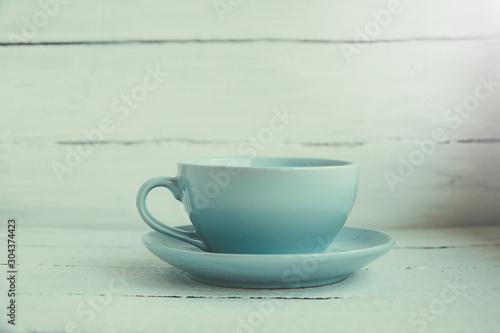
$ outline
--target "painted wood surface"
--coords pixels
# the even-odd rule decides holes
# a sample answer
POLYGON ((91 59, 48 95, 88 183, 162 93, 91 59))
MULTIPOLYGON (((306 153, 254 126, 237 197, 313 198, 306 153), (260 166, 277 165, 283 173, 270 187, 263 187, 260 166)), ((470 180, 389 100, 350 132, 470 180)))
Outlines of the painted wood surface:
MULTIPOLYGON (((265 155, 326 157, 352 160, 361 163, 361 183, 357 203, 348 224, 365 226, 400 227, 495 224, 500 219, 500 180, 498 170, 500 164, 499 95, 494 86, 489 98, 482 101, 474 111, 462 115, 451 108, 472 96, 481 81, 500 77, 499 68, 495 62, 500 53, 500 42, 461 41, 446 44, 446 52, 437 52, 434 44, 427 42, 375 44, 364 50, 353 66, 347 65, 337 46, 263 43, 234 46, 224 44, 148 45, 36 46, 0 49, 2 72, 2 118, 0 134, 1 213, 24 219, 26 224, 37 225, 40 212, 52 216, 45 224, 82 227, 74 215, 85 217, 87 227, 112 228, 118 226, 133 228, 139 224, 133 198, 141 183, 151 177, 175 174, 176 161, 195 156, 232 156, 265 155), (122 94, 130 95, 157 66, 169 73, 146 98, 130 107, 122 99, 122 94), (280 121, 280 131, 266 134, 272 120, 288 113, 290 118, 280 121), (414 170, 406 172, 402 161, 416 161, 414 170), (250 142, 251 137, 262 138, 257 150, 250 142), (435 130, 442 130, 442 135, 434 141, 435 130), (100 130, 104 120, 106 131, 100 130)), ((174 201, 166 195, 157 200, 157 214, 177 225, 184 218, 174 201)), ((482 93, 489 92, 483 84, 482 93)))
MULTIPOLYGON (((282 332, 303 331, 326 332, 489 332, 498 331, 499 274, 500 198, 500 86, 500 5, 494 0, 465 1, 299 0, 251 1, 235 0, 175 1, 95 1, 1 1, 0 6, 0 219, 18 218, 19 330, 0 325, 0 332, 282 332), (140 244, 140 237, 150 229, 138 217, 134 204, 137 188, 150 177, 176 174, 176 161, 195 156, 256 155, 327 157, 351 160, 361 163, 360 193, 346 225, 370 227, 394 233, 397 246, 382 258, 336 285, 298 290, 247 290, 212 287, 189 280, 184 273, 155 258, 140 244), (65 166, 64 173, 54 171, 54 165, 65 166), (89 308, 89 302, 98 302, 97 308, 89 308), (279 122, 279 129, 268 131, 279 122)), ((182 207, 165 191, 154 191, 149 204, 154 214, 171 225, 189 224, 182 207)), ((2 227, 0 244, 3 249, 6 237, 2 227)), ((5 290, 6 279, 0 279, 0 289, 5 290)))
POLYGON ((500 39, 491 41, 464 41, 443 43, 441 48, 430 42, 379 43, 368 46, 348 64, 337 44, 314 44, 262 42, 236 45, 211 43, 140 45, 22 46, 0 48, 2 79, 2 119, 0 137, 1 142, 52 143, 81 142, 89 139, 81 132, 96 129, 103 118, 110 118, 116 127, 102 139, 130 143, 142 140, 189 140, 202 143, 214 143, 238 140, 268 126, 274 109, 287 109, 294 117, 282 132, 282 140, 298 144, 352 144, 391 140, 409 140, 430 137, 434 128, 441 127, 446 130, 447 137, 453 140, 500 138, 498 127, 500 98, 500 39), (454 111, 453 107, 475 96, 477 86, 484 97, 473 111, 454 111))
MULTIPOLYGON (((64 182, 59 182, 50 166, 51 161, 64 159, 67 153, 67 147, 63 145, 44 147, 17 147, 0 155, 7 160, 3 173, 11 176, 1 178, 3 195, 2 215, 14 216, 31 226, 62 226, 72 228, 95 228, 110 229, 114 228, 137 229, 145 226, 135 208, 136 191, 145 180, 156 176, 176 174, 175 162, 192 156, 213 155, 234 155, 235 146, 222 144, 211 146, 174 142, 172 143, 129 145, 109 145, 95 146, 93 152, 70 174, 64 174, 64 182)), ((499 181, 497 167, 487 161, 499 157, 499 151, 496 144, 453 144, 438 146, 435 154, 402 183, 398 183, 393 192, 387 183, 384 174, 388 169, 397 172, 399 150, 413 151, 413 142, 372 144, 359 147, 299 147, 292 145, 274 145, 266 148, 266 153, 271 155, 329 156, 358 161, 362 166, 358 197, 346 225, 379 228, 406 228, 419 226, 432 227, 455 225, 477 225, 498 223, 499 181), (459 162, 464 155, 470 160, 466 163, 459 162)), ((151 194, 149 206, 155 215, 170 225, 180 225, 189 223, 181 204, 174 199, 169 192, 158 190, 151 194)))
MULTIPOLYGON (((500 227, 483 227, 399 230, 386 230, 397 238, 396 247, 379 260, 356 272, 343 282, 323 287, 291 290, 250 290, 214 287, 197 283, 187 278, 184 273, 156 258, 141 245, 140 238, 147 230, 127 231, 24 227, 20 220, 17 237, 19 266, 18 327, 31 332, 65 332, 69 326, 84 332, 200 332, 297 332, 307 330, 317 332, 343 331, 348 332, 454 332, 496 332, 500 326, 497 310, 500 305, 500 284, 497 277, 500 271, 499 241, 500 227), (90 306, 94 300, 96 309, 90 306)), ((0 239, 5 245, 5 234, 0 239)))
POLYGON ((276 39, 353 41, 357 33, 356 27, 362 30, 378 16, 383 25, 378 33, 375 28, 371 28, 374 33, 370 40, 446 39, 481 38, 500 35, 500 23, 497 18, 500 8, 496 0, 479 0, 475 1, 459 0, 451 2, 444 0, 360 0, 356 1, 342 0, 331 1, 327 0, 279 0, 271 1, 217 0, 180 1, 176 0, 150 0, 138 2, 113 0, 104 2, 96 0, 80 1, 56 0, 32 1, 3 1, 0 8, 0 40, 5 43, 21 40, 11 35, 15 34, 31 42, 73 42, 88 41, 115 42, 119 41, 216 40, 276 39), (385 19, 383 10, 391 14, 385 19))
MULTIPOLYGON (((42 223, 49 226, 138 229, 142 227, 133 204, 136 190, 149 177, 174 174, 176 161, 195 156, 243 155, 314 156, 347 159, 361 163, 361 183, 357 203, 348 222, 352 225, 399 228, 497 224, 500 218, 500 174, 500 135, 499 124, 500 40, 497 2, 401 1, 402 12, 392 17, 390 23, 362 44, 355 43, 358 29, 364 31, 377 21, 372 12, 381 13, 395 3, 388 1, 316 1, 230 2, 233 8, 221 21, 211 1, 178 1, 118 2, 74 1, 66 3, 50 1, 1 2, 0 9, 0 209, 1 216, 15 216, 32 226, 40 225, 39 216, 51 216, 42 223), (21 34, 31 21, 40 25, 28 41, 9 40, 9 33, 21 34), (276 116, 288 112, 291 116, 271 138, 264 136, 276 116), (253 136, 264 142, 253 148, 250 141, 253 136), (473 111, 452 109, 466 103, 473 111), (360 51, 346 55, 346 46, 360 51), (51 18, 43 25, 43 15, 51 18), (412 160, 416 166, 403 166, 412 160)), ((173 224, 186 223, 179 205, 159 190, 152 199, 155 213, 173 224)))

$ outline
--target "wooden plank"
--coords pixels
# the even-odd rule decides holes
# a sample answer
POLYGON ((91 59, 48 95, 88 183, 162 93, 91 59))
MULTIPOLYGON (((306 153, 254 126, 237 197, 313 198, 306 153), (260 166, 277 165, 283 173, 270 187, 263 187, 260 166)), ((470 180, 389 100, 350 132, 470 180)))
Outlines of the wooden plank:
MULTIPOLYGON (((22 305, 20 312, 25 314, 23 324, 29 331, 44 332, 64 332, 69 322, 82 331, 101 332, 134 332, 146 330, 150 332, 180 331, 185 332, 245 332, 245 322, 255 323, 249 327, 262 332, 302 332, 307 329, 316 332, 329 332, 333 331, 352 332, 368 331, 376 329, 386 332, 416 331, 425 325, 411 325, 410 317, 416 313, 414 320, 422 321, 424 317, 418 314, 421 309, 429 311, 429 304, 439 298, 440 292, 446 288, 446 281, 439 281, 439 290, 431 294, 413 297, 388 295, 377 299, 361 298, 326 301, 299 301, 277 300, 272 303, 268 300, 206 300, 150 298, 112 298, 109 305, 100 307, 101 311, 94 311, 95 315, 89 322, 85 322, 90 316, 79 316, 75 310, 83 305, 83 311, 89 311, 87 296, 61 296, 39 297, 28 296, 21 299, 22 305)), ((470 332, 479 331, 495 331, 500 323, 496 311, 498 307, 498 295, 482 295, 478 294, 458 297, 452 304, 446 304, 445 311, 438 316, 430 315, 433 321, 424 321, 429 332, 442 332, 457 330, 470 332)), ((407 283, 398 279, 397 283, 407 283)))
MULTIPOLYGON (((28 226, 19 222, 20 228, 18 232, 22 246, 22 251, 36 251, 40 248, 46 248, 51 251, 64 248, 64 252, 59 251, 58 256, 63 256, 59 259, 53 258, 53 260, 44 259, 39 263, 48 262, 55 264, 68 259, 71 255, 65 251, 88 249, 92 249, 96 251, 113 249, 133 252, 143 248, 140 238, 144 233, 152 231, 147 227, 140 230, 130 230, 124 229, 120 230, 120 237, 113 237, 117 230, 112 229, 97 229, 61 227, 35 226, 28 226)), ((483 226, 479 227, 469 226, 471 227, 453 228, 412 229, 402 230, 397 228, 383 230, 394 235, 397 239, 397 243, 394 248, 404 250, 422 249, 461 248, 498 245, 500 234, 499 226, 483 226)), ((0 234, 0 240, 5 241, 5 234, 0 234)), ((91 254, 84 253, 85 257, 91 258, 91 254)), ((84 257, 80 256, 76 259, 81 261, 84 257)), ((28 259, 32 256, 27 254, 28 259)), ((111 263, 106 261, 105 265, 111 263)))
MULTIPOLYGON (((193 293, 208 296, 223 296, 218 288, 212 288, 190 281, 181 271, 166 264, 152 255, 141 243, 141 237, 146 231, 119 231, 120 238, 115 238, 116 230, 65 229, 53 228, 22 228, 18 238, 18 246, 19 270, 27 282, 23 286, 23 293, 28 294, 38 294, 42 289, 44 294, 72 293, 77 294, 94 292, 93 285, 85 282, 117 275, 129 280, 144 280, 157 281, 150 288, 142 284, 134 286, 128 293, 146 295, 157 295, 153 289, 158 284, 163 285, 168 282, 169 290, 175 293, 169 296, 186 297, 193 293), (51 280, 63 275, 66 279, 55 286, 51 280), (82 280, 77 290, 74 286, 75 278, 82 280), (89 280, 89 274, 96 277, 89 280), (42 274, 45 279, 39 279, 42 274), (86 271, 92 272, 82 275, 86 271)), ((398 243, 390 256, 378 265, 371 265, 368 270, 382 270, 388 273, 401 270, 401 267, 418 270, 497 269, 500 263, 495 255, 500 244, 498 240, 498 227, 477 227, 464 229, 404 230, 387 230, 397 238, 398 243), (433 253, 432 258, 428 258, 426 253, 431 250, 442 250, 433 253), (474 262, 481 256, 480 266, 474 262), (413 258, 411 262, 407 262, 409 257, 413 258)), ((293 292, 287 296, 305 297, 301 290, 298 294, 293 292)), ((239 296, 247 295, 236 292, 239 296)))
POLYGON ((23 38, 29 42, 121 41, 134 40, 211 40, 215 39, 232 40, 265 39, 321 40, 354 41, 358 29, 373 32, 372 40, 389 40, 430 38, 453 39, 490 36, 500 34, 500 24, 497 19, 498 3, 494 0, 482 0, 474 1, 458 0, 453 2, 424 0, 417 1, 401 0, 394 6, 387 0, 330 1, 326 0, 260 1, 216 1, 227 9, 219 16, 212 0, 197 1, 151 0, 142 2, 140 7, 136 3, 115 0, 104 3, 96 0, 82 2, 78 1, 46 0, 42 6, 36 0, 18 2, 12 1, 3 3, 0 13, 0 41, 6 43, 23 38), (370 25, 377 22, 372 12, 380 13, 382 11, 390 12, 390 16, 379 18, 381 24, 370 29, 370 25), (12 34, 16 34, 21 38, 14 38, 12 34))
POLYGON ((482 80, 492 80, 494 85, 500 81, 500 40, 493 42, 464 41, 460 42, 370 44, 347 65, 338 45, 318 44, 268 43, 240 44, 191 44, 76 46, 0 48, 2 122, 0 126, 0 140, 1 144, 29 143, 78 142, 100 139, 98 135, 84 135, 84 131, 91 132, 99 127, 102 120, 108 118, 112 128, 101 136, 103 140, 113 142, 187 141, 205 143, 226 143, 259 133, 275 116, 274 110, 286 110, 294 116, 281 134, 281 139, 291 143, 322 144, 366 144, 376 141, 429 138, 435 128, 443 128, 450 140, 499 139, 500 95, 496 86, 481 87, 481 93, 490 95, 473 110, 462 114, 451 110, 455 104, 474 101, 476 89, 482 80), (168 76, 153 80, 150 73, 158 67, 160 72, 168 72, 168 76), (144 78, 149 85, 158 85, 149 92, 142 87, 144 78), (133 93, 140 99, 124 100, 133 93), (147 94, 142 101, 141 90, 147 94))
POLYGON ((78 230, 54 228, 19 228, 20 291, 19 302, 19 324, 29 331, 52 332, 65 332, 67 323, 73 323, 83 331, 104 330, 131 332, 145 329, 154 332, 162 331, 168 326, 170 330, 195 331, 245 331, 242 327, 260 313, 263 318, 249 329, 281 332, 301 330, 308 324, 310 330, 321 332, 340 330, 349 332, 366 331, 370 326, 390 332, 413 331, 422 326, 422 309, 432 314, 432 320, 425 321, 425 327, 431 331, 453 330, 457 329, 490 331, 500 323, 496 313, 499 303, 500 285, 496 277, 500 269, 500 258, 497 243, 500 227, 490 227, 402 230, 391 230, 397 239, 397 247, 366 268, 357 272, 341 283, 323 287, 289 290, 253 290, 222 288, 200 284, 190 280, 181 272, 162 262, 132 240, 139 237, 140 233, 129 231, 120 232, 118 238, 116 231, 78 230), (118 277, 122 284, 112 292, 108 291, 110 281, 118 277), (456 297, 438 307, 443 294, 451 295, 456 289, 456 297), (94 309, 89 305, 93 299, 97 304, 94 309), (59 266, 65 260, 69 266, 59 266))
MULTIPOLYGON (((22 294, 31 295, 63 295, 67 294, 82 295, 92 295, 99 294, 94 281, 108 281, 117 275, 130 283, 123 295, 128 296, 182 298, 197 296, 204 298, 259 297, 320 298, 348 297, 347 289, 337 287, 309 290, 302 289, 282 291, 278 290, 266 290, 255 292, 249 290, 227 289, 204 285, 189 279, 185 273, 163 262, 141 246, 134 250, 114 249, 84 249, 38 248, 24 249, 20 251, 18 272, 24 281, 22 294)), ((430 274, 441 274, 445 279, 456 275, 457 271, 470 270, 474 272, 468 273, 470 280, 474 277, 485 283, 496 283, 495 272, 500 271, 499 244, 474 246, 440 249, 406 249, 396 248, 387 259, 371 264, 365 269, 356 272, 344 286, 363 284, 374 275, 387 280, 393 274, 402 275, 408 279, 408 283, 419 284, 430 274), (402 270, 416 270, 407 274, 402 270)), ((383 297, 393 286, 388 285, 371 292, 371 297, 383 297)), ((137 233, 134 241, 140 244, 141 234, 137 233)), ((368 292, 369 285, 363 291, 368 292)), ((361 297, 362 291, 356 296, 361 297)), ((434 247, 441 247, 433 243, 434 247)))
MULTIPOLYGON (((135 208, 135 196, 140 185, 150 177, 175 175, 177 161, 196 156, 238 156, 237 143, 233 145, 205 145, 175 142, 175 143, 130 145, 106 145, 94 146, 91 154, 82 158, 79 165, 72 164, 71 173, 61 173, 61 183, 51 164, 55 162, 65 164, 68 151, 65 145, 33 146, 14 145, 9 151, 0 148, 0 160, 4 161, 0 183, 2 190, 0 209, 3 216, 16 216, 25 225, 65 226, 80 228, 113 228, 136 229, 145 227, 135 208)), ((341 146, 304 146, 270 143, 260 154, 282 156, 326 157, 358 161, 361 166, 360 186, 356 203, 346 224, 356 226, 392 228, 428 227, 493 224, 498 223, 500 212, 498 205, 500 199, 499 176, 497 169, 500 151, 497 144, 464 144, 456 143, 437 146, 435 152, 425 159, 423 164, 416 167, 413 174, 394 184, 394 192, 386 179, 386 171, 399 176, 400 155, 407 160, 415 149, 415 144, 410 141, 395 141, 363 145, 359 147, 341 146)), ((150 198, 150 209, 161 219, 173 225, 189 223, 181 204, 173 199, 167 191, 155 191, 150 198)))

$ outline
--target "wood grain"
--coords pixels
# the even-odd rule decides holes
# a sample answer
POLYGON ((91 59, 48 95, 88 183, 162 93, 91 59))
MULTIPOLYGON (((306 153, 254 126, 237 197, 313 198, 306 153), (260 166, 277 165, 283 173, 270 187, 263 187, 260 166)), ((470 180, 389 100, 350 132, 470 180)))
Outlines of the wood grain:
MULTIPOLYGON (((275 0, 271 1, 209 0, 81 1, 33 0, 0 2, 0 219, 18 218, 18 326, 0 325, 1 332, 335 332, 494 332, 500 327, 498 313, 500 294, 499 274, 500 198, 500 95, 496 81, 500 81, 500 6, 497 1, 402 0, 396 11, 388 12, 393 0, 275 0), (154 257, 140 244, 140 237, 151 230, 141 221, 135 208, 136 189, 148 178, 176 174, 176 161, 195 156, 251 155, 328 157, 355 161, 361 164, 359 195, 347 225, 382 229, 395 235, 398 243, 387 255, 340 283, 324 287, 289 290, 248 290, 213 287, 192 281, 184 273, 154 257), (280 111, 294 115, 268 142, 252 150, 248 138, 260 136, 280 111), (420 155, 424 158, 407 177, 401 174, 401 161, 420 155), (458 105, 473 102, 478 90, 489 94, 470 112, 451 110, 458 105), (461 288, 451 303, 439 303, 452 284, 461 288), (57 175, 53 164, 66 165, 72 172, 57 175), (147 93, 142 101, 124 102, 124 97, 147 93), (399 175, 400 181, 391 187, 386 174, 399 175), (109 295, 111 282, 121 281, 120 288, 109 295), (214 2, 231 9, 222 14, 214 8, 214 2), (422 310, 433 316, 423 321, 422 310), (75 156, 75 151, 86 151, 85 156, 75 156), (98 301, 97 308, 90 308, 88 303, 98 301)), ((155 191, 148 200, 153 214, 170 225, 189 224, 182 207, 167 191, 155 191)), ((5 229, 0 231, 0 244, 5 245, 5 229)), ((0 289, 6 290, 7 279, 1 278, 0 289)))
MULTIPOLYGON (((2 2, 0 13, 0 41, 4 43, 18 42, 20 38, 11 38, 14 33, 32 43, 63 42, 61 43, 144 41, 190 40, 197 41, 224 40, 228 41, 261 39, 288 40, 355 41, 356 28, 363 30, 368 23, 375 20, 372 13, 387 10, 391 1, 385 0, 331 1, 325 0, 230 1, 224 0, 218 1, 226 4, 233 3, 231 10, 224 13, 221 20, 211 0, 186 1, 172 0, 147 0, 140 3, 115 0, 103 2, 95 0, 85 1, 71 1, 66 4, 47 6, 45 12, 54 13, 43 18, 44 10, 37 0, 2 2), (31 29, 27 28, 27 21, 35 26, 31 29), (24 28, 26 37, 22 35, 24 28)), ((466 1, 422 0, 417 1, 401 0, 396 13, 391 15, 390 22, 370 40, 456 39, 483 38, 500 35, 500 24, 497 18, 499 7, 495 0, 466 1)), ((59 3, 54 0, 47 0, 42 3, 59 3)))
MULTIPOLYGON (((39 45, 22 45, 6 42, 0 48, 0 186, 0 213, 24 219, 27 225, 81 226, 74 216, 80 216, 88 228, 140 228, 133 201, 138 186, 149 177, 175 174, 175 163, 183 158, 216 155, 242 155, 315 156, 353 160, 362 163, 362 177, 358 200, 348 223, 376 227, 400 227, 496 224, 500 217, 499 145, 500 97, 496 85, 474 111, 461 113, 451 110, 457 104, 461 104, 473 97, 481 80, 500 82, 498 20, 493 20, 496 1, 446 3, 425 1, 414 2, 370 43, 347 62, 342 49, 343 42, 353 41, 353 29, 372 19, 370 11, 384 9, 388 2, 302 1, 244 2, 221 22, 209 2, 147 2, 138 10, 137 4, 126 2, 99 3, 91 2, 70 2, 30 41, 39 45), (400 177, 400 161, 420 153, 417 142, 430 142, 436 128, 444 133, 411 176, 401 178, 391 188, 386 173, 400 177), (248 140, 268 128, 277 111, 287 111, 295 117, 261 149, 251 149, 248 140), (157 69, 168 72, 137 106, 126 106, 123 97, 138 91, 157 69), (53 163, 67 164, 68 153, 79 149, 93 152, 58 180, 53 163), (104 120, 107 133, 97 133, 104 120)), ((23 16, 29 17, 41 5, 37 2, 5 2, 0 9, 1 36, 21 28, 23 16)), ((152 204, 156 214, 169 221, 187 222, 178 204, 160 192, 152 204)))
POLYGON ((255 326, 258 330, 283 332, 298 331, 305 327, 318 332, 383 330, 390 332, 413 331, 420 326, 409 320, 411 315, 423 309, 427 309, 440 298, 445 289, 448 296, 450 285, 459 286, 458 295, 453 302, 445 304, 445 310, 428 322, 426 328, 429 332, 460 329, 464 331, 494 331, 499 323, 497 313, 500 286, 497 277, 500 267, 498 247, 499 227, 396 230, 385 230, 397 237, 396 247, 383 257, 338 284, 316 288, 281 290, 251 290, 215 287, 197 283, 187 278, 184 273, 157 259, 140 244, 141 231, 108 231, 25 227, 19 229, 19 277, 22 282, 19 299, 19 325, 30 331, 53 332, 65 331, 68 322, 74 323, 83 331, 102 331, 106 329, 121 332, 132 332, 144 330, 155 332, 165 331, 165 327, 173 331, 237 331, 242 322, 258 313, 267 313, 261 323, 255 326), (99 306, 90 320, 88 301, 94 299, 107 304, 99 306), (120 289, 108 295, 109 283, 119 277, 122 284, 115 283, 113 287, 120 289))
POLYGON ((189 141, 203 143, 231 142, 245 136, 254 135, 268 125, 275 109, 287 109, 295 117, 281 134, 282 139, 294 143, 318 144, 367 143, 388 140, 429 138, 434 128, 443 127, 451 140, 500 138, 499 123, 500 87, 493 87, 488 99, 480 102, 475 111, 467 112, 462 116, 450 109, 474 94, 481 78, 500 83, 500 40, 487 42, 478 41, 448 42, 439 46, 430 42, 395 43, 369 45, 348 65, 337 45, 261 43, 236 45, 228 44, 181 44, 101 46, 51 46, 0 48, 2 75, 2 121, 0 125, 0 142, 48 143, 86 141, 83 131, 96 129, 103 118, 109 118, 116 128, 102 139, 107 141, 129 143, 144 141, 189 141), (133 99, 133 93, 157 67, 167 74, 143 100, 133 99), (126 104, 123 95, 127 95, 132 104, 126 104))
MULTIPOLYGON (((26 225, 63 226, 73 228, 83 228, 110 229, 114 228, 135 229, 146 227, 139 217, 135 207, 135 196, 140 185, 147 179, 158 176, 176 175, 176 162, 194 156, 237 156, 237 144, 204 145, 180 142, 125 145, 108 144, 94 146, 91 154, 82 159, 81 164, 73 168, 71 173, 63 173, 61 183, 51 165, 54 161, 64 163, 71 145, 15 145, 9 152, 0 148, 0 158, 4 163, 0 183, 3 193, 0 206, 2 214, 16 216, 26 225)), ((357 147, 343 146, 303 146, 274 143, 266 146, 263 155, 289 156, 330 157, 358 161, 361 166, 361 177, 357 200, 347 225, 380 228, 438 227, 442 226, 496 224, 499 218, 500 182, 496 161, 500 159, 498 144, 451 143, 437 146, 436 151, 403 182, 397 183, 393 192, 384 175, 388 171, 398 174, 400 155, 407 159, 416 146, 410 141, 371 143, 357 147)), ((181 205, 166 191, 155 191, 150 198, 150 207, 154 214, 171 225, 189 224, 181 205)))

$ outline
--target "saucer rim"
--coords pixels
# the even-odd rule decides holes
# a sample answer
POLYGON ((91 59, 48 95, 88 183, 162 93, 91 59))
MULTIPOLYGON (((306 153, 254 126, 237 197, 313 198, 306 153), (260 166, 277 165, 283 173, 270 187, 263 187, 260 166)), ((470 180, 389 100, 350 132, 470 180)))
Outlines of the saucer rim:
MULTIPOLYGON (((259 258, 265 257, 270 259, 277 258, 291 258, 317 256, 321 257, 326 256, 333 256, 350 255, 360 253, 365 253, 368 251, 374 251, 376 252, 384 250, 387 252, 395 246, 395 237, 383 231, 370 228, 350 226, 344 226, 340 232, 345 228, 363 230, 381 234, 389 238, 388 240, 382 244, 364 248, 339 252, 316 252, 308 253, 286 254, 256 254, 234 253, 227 253, 207 252, 202 250, 191 244, 185 243, 191 249, 184 249, 176 248, 161 244, 157 245, 156 246, 165 246, 174 251, 182 252, 191 254, 195 253, 198 255, 205 255, 221 257, 230 257, 259 258), (192 252, 193 249, 198 249, 199 251, 192 252)), ((174 238, 156 231, 152 231, 142 236, 142 242, 144 246, 148 247, 146 244, 146 239, 151 235, 158 235, 165 237, 174 238)), ((179 228, 187 231, 194 230, 194 225, 181 225, 174 228, 179 228)), ((153 246, 155 244, 148 243, 153 246)))

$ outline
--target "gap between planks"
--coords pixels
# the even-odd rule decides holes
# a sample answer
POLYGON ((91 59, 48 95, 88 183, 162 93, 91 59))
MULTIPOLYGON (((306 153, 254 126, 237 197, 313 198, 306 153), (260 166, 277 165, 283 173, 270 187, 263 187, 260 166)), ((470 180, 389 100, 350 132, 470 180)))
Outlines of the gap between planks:
POLYGON ((109 45, 132 44, 164 44, 173 43, 177 44, 194 43, 266 43, 270 42, 275 43, 298 43, 321 44, 366 44, 389 43, 427 42, 483 41, 495 40, 500 39, 500 35, 494 34, 492 35, 471 36, 459 37, 419 37, 405 38, 362 40, 358 41, 350 40, 308 39, 267 38, 237 39, 160 39, 142 40, 138 39, 126 40, 113 40, 91 41, 86 40, 78 41, 56 41, 34 42, 19 42, 13 43, 1 42, 0 46, 11 47, 22 46, 20 47, 33 46, 55 46, 78 45, 109 45))
MULTIPOLYGON (((437 250, 446 249, 463 248, 486 247, 500 247, 500 243, 494 243, 492 244, 479 244, 461 245, 439 246, 416 246, 400 247, 396 246, 391 249, 395 250, 437 250)), ((87 246, 65 246, 43 245, 39 245, 23 244, 22 247, 39 248, 70 248, 75 249, 79 248, 88 249, 133 249, 130 247, 120 246, 116 247, 110 246, 93 246, 90 248, 87 246)), ((0 263, 0 265, 7 265, 4 263, 0 263)), ((60 265, 53 265, 56 266, 62 266, 60 265)), ((66 265, 69 266, 75 266, 73 265, 66 265)))
MULTIPOLYGON (((261 300, 294 300, 317 301, 324 301, 340 299, 345 299, 342 297, 335 297, 337 296, 329 297, 288 297, 276 296, 272 297, 254 296, 250 296, 246 297, 242 296, 194 296, 190 295, 186 296, 176 295, 156 295, 134 294, 124 294, 119 297, 128 297, 151 298, 156 298, 193 299, 238 299, 261 300)), ((77 296, 87 296, 87 294, 75 293, 69 293, 66 295, 77 296)), ((98 294, 94 296, 106 296, 106 294, 98 294)), ((45 294, 42 296, 52 296, 52 294, 45 294)), ((303 287, 298 289, 304 289, 303 287)), ((259 290, 258 288, 253 290, 259 290)), ((268 288, 263 290, 269 290, 268 288)))
MULTIPOLYGON (((14 142, 0 141, 0 146, 9 144, 20 145, 32 144, 38 146, 43 145, 47 146, 52 145, 70 146, 85 145, 99 146, 106 145, 120 145, 124 146, 141 145, 153 144, 174 143, 186 143, 196 145, 233 145, 235 141, 229 140, 204 140, 173 138, 158 138, 160 139, 140 140, 112 140, 90 141, 53 141, 41 142, 19 141, 14 142)), ((368 141, 336 142, 292 142, 287 140, 282 143, 285 145, 294 145, 306 147, 360 147, 372 143, 376 143, 376 141, 366 142, 368 141)), ((435 143, 441 145, 447 145, 452 143, 463 144, 500 144, 500 138, 491 137, 493 138, 468 139, 448 140, 435 143)), ((397 142, 412 141, 411 139, 403 140, 400 138, 390 138, 390 139, 383 140, 387 142, 397 142)))

